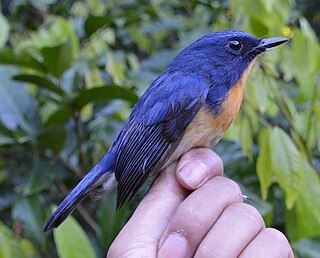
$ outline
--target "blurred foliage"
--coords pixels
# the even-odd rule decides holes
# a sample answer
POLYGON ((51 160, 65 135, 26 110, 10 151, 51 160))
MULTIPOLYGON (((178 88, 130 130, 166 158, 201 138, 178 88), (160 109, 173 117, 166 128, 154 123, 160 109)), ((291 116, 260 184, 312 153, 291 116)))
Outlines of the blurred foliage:
POLYGON ((87 199, 72 216, 53 234, 42 234, 42 228, 51 211, 51 205, 59 203, 67 193, 79 180, 107 151, 116 134, 138 98, 180 50, 204 34, 223 29, 238 29, 247 31, 257 36, 286 36, 292 38, 291 43, 273 50, 259 58, 249 78, 241 112, 221 143, 214 148, 223 157, 226 175, 235 180, 241 185, 244 193, 252 197, 253 203, 263 215, 267 224, 286 233, 298 257, 320 257, 320 150, 320 84, 319 1, 287 0, 243 0, 189 1, 163 0, 142 1, 134 0, 109 1, 97 0, 71 1, 43 0, 2 0, 0 19, 0 245, 0 257, 103 257, 108 247, 128 217, 139 199, 115 213, 115 192, 105 196, 100 203, 94 202, 94 195, 87 199))

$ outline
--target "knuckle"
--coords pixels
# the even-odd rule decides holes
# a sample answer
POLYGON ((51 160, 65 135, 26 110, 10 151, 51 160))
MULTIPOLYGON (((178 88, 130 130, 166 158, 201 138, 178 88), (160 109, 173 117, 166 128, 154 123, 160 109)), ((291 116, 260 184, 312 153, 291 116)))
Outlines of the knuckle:
POLYGON ((241 217, 253 222, 254 223, 259 225, 261 229, 262 228, 265 228, 265 224, 263 219, 261 215, 258 211, 257 209, 250 205, 243 203, 233 203, 235 204, 231 204, 227 209, 229 213, 230 212, 235 213, 236 216, 241 216, 241 217))
POLYGON ((202 244, 198 249, 195 256, 193 257, 198 258, 206 258, 208 257, 212 258, 217 257, 223 257, 226 255, 220 252, 222 251, 218 248, 213 248, 213 246, 211 245, 202 244))
POLYGON ((125 244, 119 242, 119 241, 115 240, 110 247, 107 253, 106 257, 109 258, 115 258, 113 257, 122 258, 130 257, 135 258, 145 258, 150 257, 146 254, 154 252, 154 244, 156 243, 150 242, 151 243, 144 241, 129 241, 125 244))
POLYGON ((280 231, 273 228, 266 228, 262 230, 262 232, 267 238, 272 239, 273 239, 273 241, 281 245, 289 245, 288 241, 284 234, 280 231))
POLYGON ((272 242, 280 247, 281 247, 282 258, 283 257, 293 258, 294 256, 293 251, 290 245, 288 240, 284 234, 280 231, 276 229, 272 228, 265 228, 259 233, 262 234, 263 234, 265 239, 269 239, 273 241, 272 242))
POLYGON ((221 186, 224 193, 228 199, 231 199, 237 202, 242 202, 242 193, 240 187, 236 182, 232 180, 221 176, 222 177, 217 177, 217 180, 220 180, 221 186))

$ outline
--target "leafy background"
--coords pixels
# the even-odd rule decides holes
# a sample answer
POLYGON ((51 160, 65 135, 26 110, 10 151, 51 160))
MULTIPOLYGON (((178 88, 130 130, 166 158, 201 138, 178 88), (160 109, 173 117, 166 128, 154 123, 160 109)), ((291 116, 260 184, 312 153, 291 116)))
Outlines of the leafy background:
POLYGON ((268 52, 259 59, 250 75, 241 112, 221 143, 214 148, 223 158, 227 176, 237 181, 263 215, 267 225, 281 230, 288 236, 297 257, 320 257, 320 84, 320 48, 319 44, 320 28, 320 1, 292 0, 219 0, 215 1, 195 0, 186 1, 164 0, 139 1, 135 0, 108 1, 98 0, 71 1, 43 0, 2 0, 1 4, 0 27, 0 257, 103 257, 112 240, 128 218, 140 197, 116 213, 114 192, 104 196, 101 202, 95 202, 95 196, 90 196, 68 220, 52 234, 42 234, 42 228, 53 208, 79 180, 106 152, 137 99, 180 50, 202 35, 216 30, 227 29, 241 29, 260 37, 269 36, 286 36, 292 39, 290 43, 268 52))

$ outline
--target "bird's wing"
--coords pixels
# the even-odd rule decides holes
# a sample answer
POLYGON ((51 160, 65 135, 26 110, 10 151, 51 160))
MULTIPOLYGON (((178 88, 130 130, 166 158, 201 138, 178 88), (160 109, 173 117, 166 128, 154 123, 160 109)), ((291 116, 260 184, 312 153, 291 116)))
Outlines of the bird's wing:
POLYGON ((156 172, 161 168, 177 146, 183 135, 186 129, 205 102, 208 91, 208 86, 201 79, 194 76, 180 76, 180 77, 168 79, 159 77, 146 92, 134 108, 127 122, 122 130, 119 144, 115 169, 115 174, 118 181, 118 185, 117 208, 121 207, 124 202, 131 199, 147 179, 151 172, 156 172))

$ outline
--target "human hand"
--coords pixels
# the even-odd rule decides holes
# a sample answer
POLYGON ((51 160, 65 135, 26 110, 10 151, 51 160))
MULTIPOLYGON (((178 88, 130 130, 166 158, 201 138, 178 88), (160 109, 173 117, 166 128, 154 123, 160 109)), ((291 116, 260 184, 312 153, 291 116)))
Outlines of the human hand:
POLYGON ((128 222, 111 245, 107 257, 163 257, 167 258, 174 257, 258 257, 294 257, 290 246, 286 238, 280 231, 270 228, 266 228, 263 219, 257 210, 250 205, 244 204, 241 190, 235 182, 222 176, 223 170, 223 165, 220 157, 209 149, 199 148, 190 151, 183 156, 178 163, 174 163, 161 174, 140 204, 128 222))

